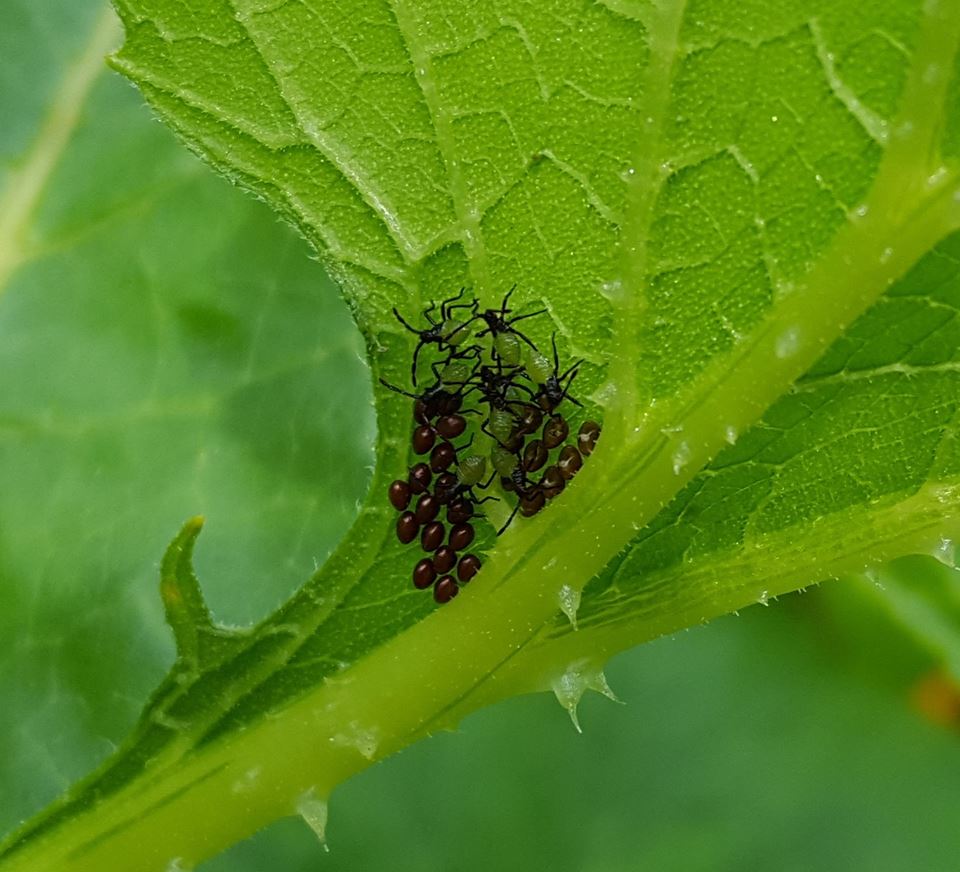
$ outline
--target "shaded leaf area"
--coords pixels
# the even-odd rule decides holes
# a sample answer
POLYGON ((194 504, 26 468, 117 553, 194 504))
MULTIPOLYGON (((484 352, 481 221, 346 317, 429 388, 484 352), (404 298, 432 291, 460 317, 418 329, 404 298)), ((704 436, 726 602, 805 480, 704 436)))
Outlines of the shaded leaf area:
MULTIPOLYGON (((183 519, 201 511, 211 519, 199 563, 214 619, 232 625, 247 625, 271 609, 323 560, 347 527, 366 482, 373 432, 367 372, 360 360, 361 344, 336 292, 303 245, 264 208, 217 180, 145 114, 138 95, 107 69, 100 55, 96 59, 97 80, 42 195, 15 236, 0 238, 0 258, 12 252, 23 261, 0 291, 0 694, 1 829, 7 830, 97 764, 120 744, 173 657, 157 593, 158 557, 183 519)), ((0 128, 6 178, 11 179, 45 141, 36 138, 48 108, 97 24, 98 4, 53 4, 40 15, 29 3, 12 3, 0 13, 0 96, 5 122, 0 128)))
POLYGON ((954 541, 943 537, 935 554, 941 565, 930 566, 919 558, 905 558, 851 584, 852 593, 846 597, 828 596, 827 601, 837 614, 837 624, 857 629, 866 642, 859 647, 866 655, 889 649, 878 657, 880 668, 873 671, 883 676, 892 675, 899 684, 910 687, 919 706, 933 718, 960 730, 960 573, 950 567, 955 563, 954 541), (864 617, 858 621, 854 615, 858 610, 864 617))

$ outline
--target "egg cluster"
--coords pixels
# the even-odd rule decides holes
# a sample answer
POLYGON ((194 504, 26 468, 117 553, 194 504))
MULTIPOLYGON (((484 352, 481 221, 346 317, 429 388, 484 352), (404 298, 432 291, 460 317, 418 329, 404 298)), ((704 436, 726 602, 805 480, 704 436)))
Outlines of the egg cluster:
POLYGON ((479 506, 497 497, 476 495, 478 490, 487 490, 498 478, 501 491, 517 500, 508 518, 497 534, 503 533, 518 513, 530 518, 561 493, 592 452, 602 429, 596 421, 585 420, 572 440, 563 404, 582 405, 568 393, 581 364, 579 360, 561 372, 555 339, 552 344, 552 362, 543 356, 531 340, 515 326, 519 321, 545 314, 541 311, 511 317, 510 291, 498 309, 481 310, 477 301, 463 302, 464 290, 441 304, 435 320, 436 303, 422 314, 428 326, 420 329, 408 323, 396 309, 393 314, 418 338, 411 369, 412 392, 383 381, 384 386, 414 399, 412 451, 422 459, 409 469, 407 478, 392 481, 387 495, 398 513, 396 532, 401 543, 409 544, 418 539, 424 555, 413 568, 413 584, 420 589, 432 588, 436 602, 449 602, 481 569, 481 558, 468 550, 476 538, 472 520, 483 513, 479 506), (417 376, 421 350, 436 346, 436 357, 428 363, 435 383, 418 393, 417 376), (472 446, 478 433, 490 446, 483 453, 472 446), (466 402, 475 400, 479 408, 464 408, 466 402), (493 471, 485 481, 489 464, 493 471))

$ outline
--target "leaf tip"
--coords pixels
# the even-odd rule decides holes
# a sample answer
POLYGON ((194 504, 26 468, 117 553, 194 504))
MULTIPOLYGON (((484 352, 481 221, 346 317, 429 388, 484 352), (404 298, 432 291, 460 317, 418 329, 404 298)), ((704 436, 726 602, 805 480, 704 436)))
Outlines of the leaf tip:
POLYGON ((160 592, 168 623, 174 631, 179 655, 187 659, 195 659, 198 654, 198 626, 211 626, 211 619, 192 565, 192 557, 195 544, 204 523, 204 518, 198 515, 188 520, 168 547, 161 562, 160 592))

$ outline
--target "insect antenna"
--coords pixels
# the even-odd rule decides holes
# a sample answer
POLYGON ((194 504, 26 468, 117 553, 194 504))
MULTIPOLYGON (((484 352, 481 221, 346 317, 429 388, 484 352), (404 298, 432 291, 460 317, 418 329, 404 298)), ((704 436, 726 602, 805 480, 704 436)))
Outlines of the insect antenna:
POLYGON ((381 377, 379 381, 381 384, 390 390, 397 393, 415 400, 420 399, 420 395, 409 392, 390 383, 381 377))

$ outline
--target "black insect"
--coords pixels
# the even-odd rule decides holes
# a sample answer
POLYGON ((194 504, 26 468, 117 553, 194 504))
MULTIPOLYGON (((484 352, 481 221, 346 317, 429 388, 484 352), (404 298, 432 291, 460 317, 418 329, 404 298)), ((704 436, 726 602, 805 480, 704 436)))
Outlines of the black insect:
POLYGON ((583 361, 577 360, 561 374, 555 334, 552 338, 553 362, 552 369, 547 359, 538 353, 529 360, 526 366, 527 375, 539 386, 534 398, 538 405, 546 412, 552 413, 565 398, 578 407, 583 405, 568 393, 583 361))
POLYGON ((457 563, 458 556, 454 548, 449 545, 443 545, 438 548, 434 554, 432 564, 437 574, 444 574, 450 572, 457 563))
POLYGON ((405 510, 410 502, 412 494, 412 490, 409 483, 401 480, 395 480, 390 485, 388 491, 388 497, 394 508, 401 512, 405 510))
POLYGON ((417 386, 417 364, 420 352, 425 345, 436 344, 441 351, 446 346, 452 351, 468 337, 468 326, 478 314, 478 304, 476 300, 466 303, 459 303, 465 292, 465 287, 455 296, 440 303, 440 321, 435 321, 431 314, 436 308, 436 303, 432 303, 422 314, 430 326, 424 329, 418 329, 407 322, 395 307, 393 313, 399 322, 407 329, 419 337, 412 359, 411 378, 413 386, 417 386), (472 316, 464 321, 456 321, 452 316, 453 311, 458 309, 469 309, 472 316))
POLYGON ((458 477, 452 473, 446 472, 439 475, 435 481, 434 490, 434 494, 441 505, 448 505, 450 501, 460 494, 464 488, 462 484, 458 481, 458 477))
POLYGON ((430 424, 425 424, 416 428, 413 433, 412 440, 412 446, 415 453, 421 455, 431 451, 434 445, 436 438, 436 431, 430 424))
POLYGON ((462 551, 469 547, 475 537, 475 532, 473 526, 468 523, 462 523, 456 525, 451 529, 448 541, 449 547, 455 552, 462 551))
POLYGON ((437 573, 432 560, 429 558, 422 558, 416 565, 413 572, 413 582, 415 587, 419 589, 426 589, 432 586, 436 578, 437 573))
POLYGON ((413 512, 406 511, 398 517, 396 525, 396 530, 399 541, 403 544, 408 544, 415 539, 419 530, 419 525, 413 512))
MULTIPOLYGON (((422 455, 430 453, 430 466, 433 472, 440 472, 456 461, 456 449, 449 440, 463 434, 467 426, 467 420, 459 413, 463 400, 463 388, 453 392, 438 384, 418 393, 412 393, 396 386, 381 378, 381 383, 390 390, 414 400, 413 416, 417 425, 413 432, 411 442, 415 454, 422 455), (442 441, 437 445, 438 434, 442 441)), ((412 479, 410 483, 416 493, 422 491, 412 479)))
POLYGON ((444 526, 441 522, 433 521, 424 526, 421 535, 421 547, 428 553, 436 551, 443 543, 446 532, 444 526))
POLYGON ((380 377, 380 383, 395 393, 408 397, 414 400, 413 416, 417 424, 428 425, 441 416, 453 415, 459 411, 462 405, 464 394, 462 389, 452 392, 445 389, 441 384, 437 384, 419 393, 412 393, 394 385, 380 377))
POLYGON ((481 568, 481 560, 475 555, 470 554, 461 558, 457 567, 457 577, 461 584, 469 582, 481 568))
POLYGON ((467 484, 460 480, 454 474, 443 474, 437 477, 434 494, 441 505, 448 507, 448 518, 451 522, 458 523, 457 519, 467 512, 465 505, 471 507, 466 517, 471 517, 477 507, 489 501, 498 501, 497 497, 489 495, 479 499, 473 490, 474 487, 487 488, 492 482, 495 475, 486 482, 478 485, 467 484))
POLYGON ((542 434, 542 440, 545 446, 548 450, 552 450, 562 444, 566 439, 569 433, 569 427, 565 419, 560 415, 554 414, 544 424, 542 434))
POLYGON ((561 451, 556 465, 565 479, 570 480, 575 476, 582 466, 583 462, 582 457, 576 446, 572 445, 566 445, 561 451))
POLYGON ((456 462, 457 456, 457 449, 449 441, 443 441, 436 445, 432 450, 430 456, 430 466, 432 471, 436 473, 441 473, 447 470, 450 466, 456 462))
POLYGON ((566 483, 566 479, 558 466, 554 465, 547 468, 542 477, 539 486, 543 493, 546 499, 552 499, 562 492, 566 483))
POLYGON ((436 429, 440 436, 448 440, 456 438, 463 434, 467 426, 467 421, 461 414, 453 414, 441 417, 436 424, 436 429))
POLYGON ((510 482, 510 489, 522 498, 530 496, 536 490, 536 486, 528 476, 527 471, 523 468, 522 464, 518 463, 514 467, 508 477, 510 482))
POLYGON ((470 501, 469 497, 461 497, 451 501, 448 505, 446 516, 449 523, 456 524, 465 523, 471 519, 475 513, 474 507, 474 503, 470 501))
POLYGON ((426 524, 436 519, 440 509, 440 504, 436 497, 428 493, 424 493, 418 499, 414 511, 414 515, 418 524, 426 524))
POLYGON ((515 425, 515 432, 519 435, 523 436, 530 435, 539 430, 542 422, 543 416, 542 412, 538 406, 528 404, 524 404, 517 415, 515 425))
POLYGON ((548 448, 542 440, 535 439, 526 444, 523 451, 522 460, 522 467, 527 472, 533 472, 538 470, 546 464, 548 457, 548 448))
POLYGON ((519 379, 525 377, 522 368, 518 366, 504 367, 499 360, 497 367, 482 365, 476 379, 466 383, 465 396, 475 390, 480 392, 483 402, 487 403, 491 409, 519 411, 534 398, 534 392, 528 387, 520 383, 519 379))
POLYGON ((487 309, 475 315, 485 322, 486 327, 475 335, 480 338, 488 334, 492 336, 496 355, 506 363, 510 365, 519 364, 519 346, 515 343, 501 338, 512 337, 520 339, 536 351, 534 343, 524 334, 512 325, 522 320, 541 315, 546 313, 546 309, 522 315, 507 318, 512 310, 508 307, 509 299, 518 286, 514 285, 506 294, 499 309, 487 309))
POLYGON ((421 462, 410 468, 407 482, 410 488, 411 494, 421 494, 427 491, 430 485, 432 478, 432 472, 428 464, 421 462))
POLYGON ((518 500, 507 520, 497 532, 498 536, 505 532, 512 522, 518 511, 525 517, 529 517, 537 513, 544 507, 547 498, 542 487, 530 480, 521 463, 517 463, 509 475, 501 481, 503 487, 517 494, 518 500))

